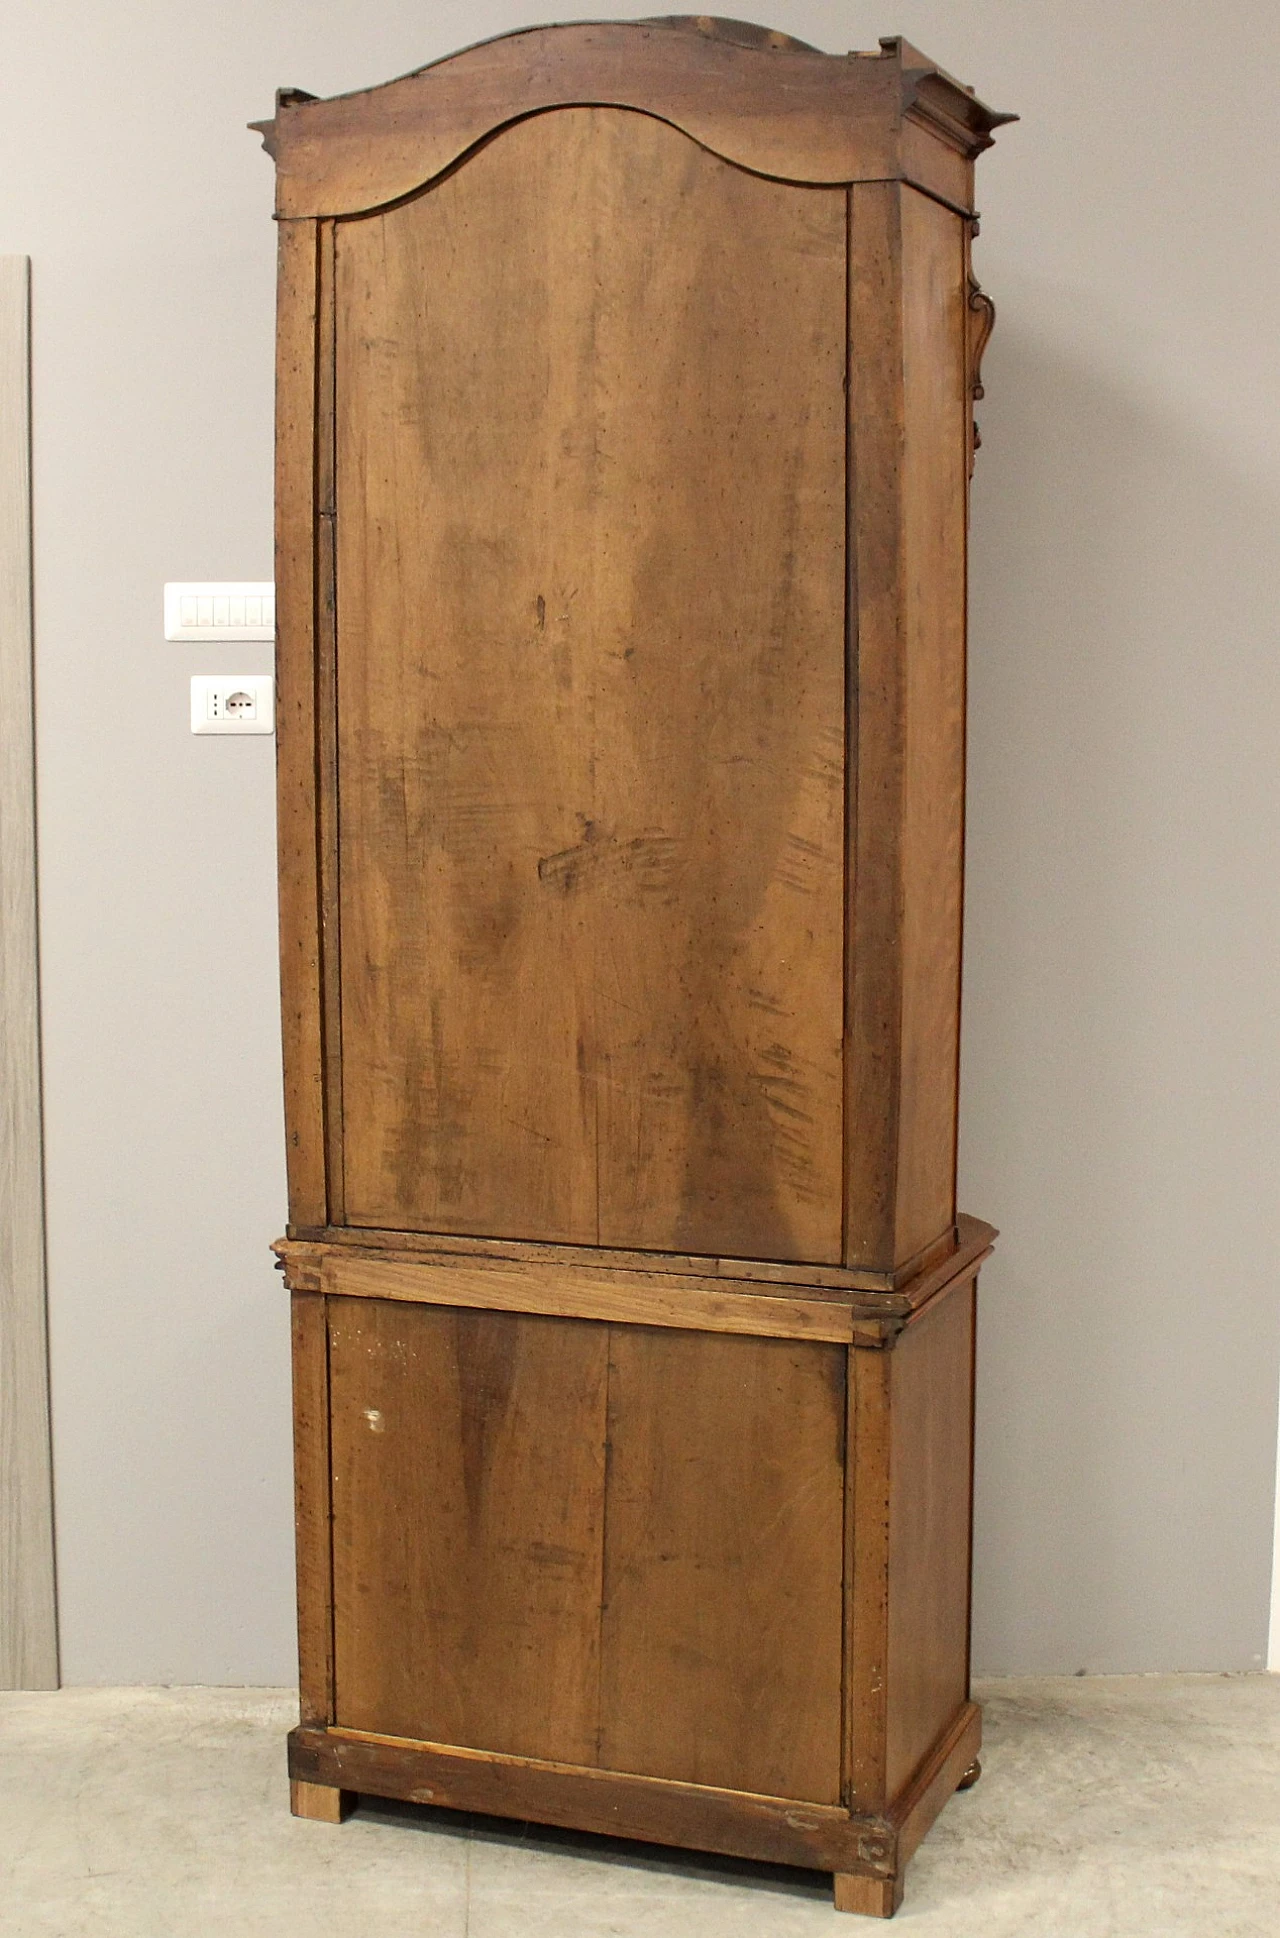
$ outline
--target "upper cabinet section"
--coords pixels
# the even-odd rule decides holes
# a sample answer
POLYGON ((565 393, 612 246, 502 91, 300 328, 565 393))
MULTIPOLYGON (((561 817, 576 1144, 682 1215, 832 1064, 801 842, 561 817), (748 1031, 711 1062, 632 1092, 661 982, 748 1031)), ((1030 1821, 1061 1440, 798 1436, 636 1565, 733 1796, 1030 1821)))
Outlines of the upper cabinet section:
POLYGON ((840 1263, 845 840, 847 192, 768 181, 726 164, 660 120, 630 111, 584 106, 523 119, 430 189, 384 213, 334 225, 336 740, 340 985, 345 1220, 351 1225, 840 1263))
POLYGON ((903 43, 840 59, 732 22, 662 21, 540 29, 479 46, 379 89, 323 103, 285 95, 267 133, 280 173, 277 652, 285 1044, 293 1227, 424 1233, 821 1265, 891 1284, 954 1242, 964 763, 966 490, 979 316, 969 269, 971 168, 998 118, 903 43))
POLYGON ((496 131, 545 110, 579 105, 630 108, 666 121, 721 158, 767 177, 819 186, 883 180, 907 181, 964 213, 973 209, 973 159, 990 144, 994 128, 1014 117, 992 111, 901 38, 883 40, 880 53, 833 56, 746 23, 687 16, 629 23, 586 23, 533 29, 480 44, 382 86, 323 101, 289 89, 279 93, 274 120, 258 124, 277 167, 277 214, 284 218, 338 217, 370 212, 421 189, 496 131))

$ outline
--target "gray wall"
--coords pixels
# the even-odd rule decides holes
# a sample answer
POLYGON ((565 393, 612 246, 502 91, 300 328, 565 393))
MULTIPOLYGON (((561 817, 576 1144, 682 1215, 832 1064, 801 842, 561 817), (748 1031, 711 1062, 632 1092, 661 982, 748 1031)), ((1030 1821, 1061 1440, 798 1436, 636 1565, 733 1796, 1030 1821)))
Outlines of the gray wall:
MULTIPOLYGON (((988 1671, 1255 1667, 1264 1652, 1276 1435, 1276 830, 1277 160, 1267 90, 1280 62, 1280 12, 1270 3, 1062 0, 838 6, 815 1, 747 11, 838 52, 899 30, 1022 120, 982 164, 979 270, 998 303, 974 510, 972 705, 963 1202, 1005 1233, 983 1284, 976 1665, 988 1671)), ((327 93, 377 82, 469 41, 543 16, 534 5, 148 0, 113 9, 51 0, 8 13, 0 61, 0 248, 34 258, 36 589, 51 1338, 64 1675, 71 1681, 285 1682, 293 1674, 285 1302, 264 1249, 284 1220, 274 948, 271 743, 191 739, 184 720, 190 671, 266 668, 265 650, 165 647, 158 604, 163 579, 269 577, 273 245, 270 165, 242 124, 269 111, 277 83, 327 93)), ((560 16, 643 12, 600 0, 560 16)))

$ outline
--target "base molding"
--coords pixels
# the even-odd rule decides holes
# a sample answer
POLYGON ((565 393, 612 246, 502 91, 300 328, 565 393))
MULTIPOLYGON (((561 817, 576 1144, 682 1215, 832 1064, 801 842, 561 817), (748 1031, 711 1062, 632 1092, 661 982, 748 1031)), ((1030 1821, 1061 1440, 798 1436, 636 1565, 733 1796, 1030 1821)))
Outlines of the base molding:
POLYGON ((882 1815, 858 1815, 840 1808, 438 1744, 423 1743, 335 1727, 301 1726, 289 1736, 289 1765, 295 1814, 329 1822, 340 1822, 348 1793, 359 1793, 826 1871, 836 1876, 836 1908, 889 1917, 900 1903, 905 1864, 976 1757, 981 1740, 981 1711, 966 1702, 890 1809, 882 1815))
POLYGON ((966 1775, 977 1759, 982 1739, 982 1720, 980 1707, 967 1701, 891 1808, 889 1815, 896 1827, 896 1868, 899 1876, 953 1793, 960 1788, 966 1775))
POLYGON ((854 1817, 840 1808, 451 1746, 376 1736, 362 1732, 301 1726, 289 1736, 289 1770, 292 1781, 431 1805, 822 1870, 844 1868, 856 1854, 859 1832, 878 1849, 888 1827, 883 1819, 854 1817))

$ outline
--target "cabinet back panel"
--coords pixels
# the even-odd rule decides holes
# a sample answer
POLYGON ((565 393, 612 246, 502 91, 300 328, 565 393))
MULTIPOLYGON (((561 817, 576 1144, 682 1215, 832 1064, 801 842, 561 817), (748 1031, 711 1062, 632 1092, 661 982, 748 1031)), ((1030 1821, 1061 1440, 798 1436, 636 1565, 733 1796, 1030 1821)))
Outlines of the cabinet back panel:
POLYGON ((841 1255, 841 1067, 844 869, 846 193, 764 181, 720 161, 656 118, 578 107, 534 117, 504 132, 417 199, 335 229, 338 762, 343 1125, 348 1223, 835 1263, 841 1255))
POLYGON ((814 1802, 839 1802, 845 1352, 836 1346, 615 1325, 611 1334, 600 1761, 607 1768, 814 1802))
POLYGON ((329 1301, 332 1410, 334 1634, 337 1721, 346 1727, 581 1764, 596 1761, 604 1497, 607 1328, 594 1324, 536 1316, 334 1298, 329 1301))
POLYGON ((839 1802, 846 1348, 836 1345, 334 1295, 328 1297, 332 1438, 333 1633, 337 1724, 384 1735, 524 1755, 753 1793, 830 1803, 839 1802))

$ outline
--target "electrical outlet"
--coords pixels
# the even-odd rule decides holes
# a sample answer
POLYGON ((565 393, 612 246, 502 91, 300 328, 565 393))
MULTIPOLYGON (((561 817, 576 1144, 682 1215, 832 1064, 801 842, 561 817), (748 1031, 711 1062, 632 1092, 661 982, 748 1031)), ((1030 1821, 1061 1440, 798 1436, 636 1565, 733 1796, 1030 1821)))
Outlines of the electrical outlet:
POLYGON ((193 676, 191 680, 191 730, 193 734, 272 734, 274 730, 274 679, 270 674, 193 676))

